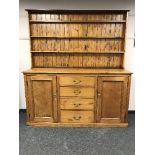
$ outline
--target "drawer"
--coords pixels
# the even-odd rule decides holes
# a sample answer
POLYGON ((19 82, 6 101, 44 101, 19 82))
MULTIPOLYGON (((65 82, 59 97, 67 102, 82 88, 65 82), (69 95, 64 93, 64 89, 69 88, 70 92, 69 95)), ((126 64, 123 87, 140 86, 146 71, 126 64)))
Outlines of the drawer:
POLYGON ((59 78, 59 82, 60 86, 66 86, 73 85, 86 86, 90 86, 94 87, 95 83, 95 77, 91 77, 77 76, 62 76, 59 78))
POLYGON ((74 98, 61 98, 60 101, 60 108, 63 109, 77 109, 92 110, 94 107, 94 99, 88 99, 74 98))
POLYGON ((61 110, 61 116, 60 121, 63 123, 69 123, 67 122, 76 123, 90 123, 94 122, 94 112, 92 111, 67 111, 61 110))
POLYGON ((76 96, 83 97, 94 98, 94 88, 91 88, 87 87, 89 88, 81 87, 60 87, 60 96, 63 97, 71 96, 75 97, 76 96))

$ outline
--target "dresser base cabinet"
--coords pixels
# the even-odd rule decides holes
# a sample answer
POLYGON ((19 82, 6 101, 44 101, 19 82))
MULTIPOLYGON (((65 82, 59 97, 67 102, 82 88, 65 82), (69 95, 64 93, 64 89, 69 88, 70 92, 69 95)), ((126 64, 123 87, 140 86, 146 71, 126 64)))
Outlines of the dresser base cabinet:
POLYGON ((66 74, 51 73, 47 72, 37 73, 34 71, 24 73, 25 81, 27 108, 27 125, 38 126, 64 127, 127 127, 128 123, 127 119, 128 115, 129 89, 130 91, 130 74, 112 74, 107 73, 97 74, 87 74, 83 73, 79 74, 64 73, 66 74))

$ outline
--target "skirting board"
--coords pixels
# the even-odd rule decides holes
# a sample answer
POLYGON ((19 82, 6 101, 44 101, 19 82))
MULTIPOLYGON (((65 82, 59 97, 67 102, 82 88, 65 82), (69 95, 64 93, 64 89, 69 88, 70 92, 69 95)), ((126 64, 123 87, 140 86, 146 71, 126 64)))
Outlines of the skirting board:
POLYGON ((45 123, 42 123, 38 122, 40 123, 27 122, 26 124, 30 126, 36 126, 51 127, 88 127, 103 128, 101 127, 108 128, 123 128, 128 127, 128 123, 118 123, 114 124, 98 123, 71 123, 73 124, 69 123, 47 123, 43 122, 45 123))
MULTIPOLYGON (((129 109, 128 114, 135 114, 135 110, 130 110, 129 109)), ((26 109, 19 109, 20 114, 22 111, 22 113, 26 113, 26 109)))
MULTIPOLYGON (((25 123, 29 126, 34 126, 38 127, 36 126, 49 127, 87 127, 102 128, 123 128, 128 127, 128 123, 118 123, 114 124, 98 123, 74 123, 75 124, 71 123, 73 124, 67 123, 50 123, 46 122, 48 123, 43 122, 45 123, 42 123, 38 122, 40 123, 31 122, 27 122, 25 123)), ((26 109, 20 109, 19 112, 22 113, 26 113, 26 109)), ((128 111, 129 114, 135 114, 135 111, 128 111)))

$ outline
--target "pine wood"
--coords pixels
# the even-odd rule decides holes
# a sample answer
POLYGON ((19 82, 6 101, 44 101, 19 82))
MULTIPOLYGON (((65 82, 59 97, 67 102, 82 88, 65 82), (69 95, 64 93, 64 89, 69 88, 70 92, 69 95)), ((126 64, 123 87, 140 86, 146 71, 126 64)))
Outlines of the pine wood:
POLYGON ((43 68, 52 67, 78 67, 85 68, 89 67, 112 68, 123 68, 124 64, 124 56, 125 46, 127 11, 125 10, 114 11, 110 10, 109 11, 105 10, 95 11, 90 12, 90 10, 84 11, 65 10, 63 11, 43 10, 43 12, 36 10, 28 10, 29 14, 30 33, 31 45, 32 67, 45 67, 43 68))
POLYGON ((36 68, 43 68, 60 67, 69 68, 67 67, 74 68, 80 67, 83 68, 96 68, 94 67, 103 68, 116 68, 116 69, 124 67, 122 65, 123 60, 121 54, 111 54, 111 52, 109 57, 109 54, 95 54, 97 55, 87 54, 83 55, 83 52, 81 55, 81 53, 77 55, 77 54, 62 54, 44 53, 33 53, 33 59, 32 57, 33 62, 33 66, 34 64, 36 68))
POLYGON ((86 123, 84 122, 89 123, 93 123, 94 121, 94 112, 92 111, 67 111, 61 110, 60 117, 60 122, 65 123, 69 123, 67 122, 74 123, 86 123))
POLYGON ((94 96, 94 88, 82 87, 60 87, 60 96, 62 97, 66 96, 67 98, 67 96, 80 97, 78 96, 83 97, 88 97, 93 98, 94 96))
POLYGON ((54 73, 63 74, 74 74, 74 76, 78 76, 75 74, 88 74, 87 76, 91 74, 102 74, 106 76, 109 75, 131 75, 132 73, 124 69, 100 69, 96 68, 94 69, 88 68, 90 69, 86 68, 88 69, 84 68, 86 69, 78 68, 32 68, 34 69, 30 69, 23 72, 25 74, 46 74, 44 73, 51 74, 56 74, 54 73))
POLYGON ((124 69, 124 59, 126 43, 127 15, 128 10, 27 10, 29 19, 30 44, 32 68, 24 72, 25 86, 25 92, 27 108, 27 125, 39 126, 62 127, 128 127, 127 116, 129 99, 131 72, 124 69))
POLYGON ((128 121, 126 119, 127 111, 125 110, 127 102, 127 90, 128 78, 126 77, 100 77, 98 80, 99 87, 98 88, 98 122, 108 123, 112 123, 116 122, 117 123, 124 122, 128 121))
POLYGON ((74 110, 93 110, 94 108, 95 102, 94 104, 94 99, 82 98, 76 98, 67 97, 63 98, 60 98, 60 103, 59 101, 60 105, 60 109, 65 110, 63 109, 74 110))
POLYGON ((35 122, 28 122, 25 124, 32 126, 38 126, 36 127, 41 126, 56 127, 77 127, 75 128, 79 127, 79 128, 83 127, 87 127, 100 128, 117 128, 115 127, 119 128, 123 128, 128 127, 128 123, 112 123, 114 124, 110 123, 55 123, 45 122, 41 122, 35 123, 37 122, 33 123, 35 122))
POLYGON ((45 122, 49 121, 52 122, 56 122, 57 120, 57 116, 56 109, 57 105, 56 92, 56 76, 39 75, 37 76, 24 77, 26 78, 26 88, 28 109, 29 117, 28 116, 29 121, 36 122, 40 122, 44 121, 45 122))
POLYGON ((124 20, 116 21, 117 20, 112 21, 114 20, 111 20, 107 21, 109 20, 103 21, 105 20, 98 21, 100 20, 94 21, 89 21, 91 20, 87 21, 78 21, 80 20, 74 21, 76 20, 72 21, 61 21, 47 20, 49 21, 45 20, 29 20, 29 22, 34 23, 77 23, 75 24, 82 23, 123 23, 127 22, 124 20))
POLYGON ((95 83, 95 79, 94 77, 86 76, 63 76, 59 77, 59 82, 60 86, 90 86, 94 87, 95 83))

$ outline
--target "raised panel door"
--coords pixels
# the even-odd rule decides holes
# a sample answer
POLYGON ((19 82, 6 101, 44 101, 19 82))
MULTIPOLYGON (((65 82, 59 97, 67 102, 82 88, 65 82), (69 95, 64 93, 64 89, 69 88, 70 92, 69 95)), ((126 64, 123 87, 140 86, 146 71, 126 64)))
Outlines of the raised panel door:
POLYGON ((56 78, 55 76, 41 75, 38 75, 34 76, 30 76, 28 79, 28 83, 29 103, 28 108, 29 116, 29 120, 35 122, 56 122, 57 120, 57 108, 56 89, 56 78))
POLYGON ((98 82, 98 100, 97 115, 98 122, 105 123, 121 123, 126 122, 127 112, 128 108, 127 99, 127 91, 128 91, 127 87, 128 81, 128 77, 99 77, 98 82))

